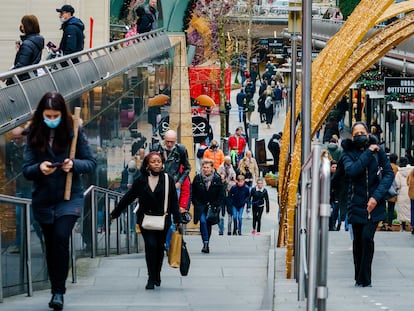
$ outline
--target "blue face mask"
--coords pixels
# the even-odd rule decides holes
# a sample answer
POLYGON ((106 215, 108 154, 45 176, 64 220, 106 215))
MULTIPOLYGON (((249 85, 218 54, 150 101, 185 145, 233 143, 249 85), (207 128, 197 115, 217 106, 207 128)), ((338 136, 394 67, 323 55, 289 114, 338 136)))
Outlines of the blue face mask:
POLYGON ((52 129, 56 128, 60 123, 61 121, 61 116, 60 116, 57 118, 52 120, 45 117, 44 116, 44 121, 47 126, 52 129))

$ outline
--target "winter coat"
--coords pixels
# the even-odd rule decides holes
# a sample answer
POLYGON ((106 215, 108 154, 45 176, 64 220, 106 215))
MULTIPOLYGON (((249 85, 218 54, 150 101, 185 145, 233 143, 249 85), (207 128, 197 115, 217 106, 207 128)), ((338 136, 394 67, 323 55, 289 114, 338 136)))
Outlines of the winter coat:
POLYGON ((224 160, 224 154, 222 150, 217 148, 217 149, 214 150, 210 148, 209 148, 207 149, 206 149, 203 155, 203 159, 209 159, 213 160, 214 164, 214 168, 216 171, 223 162, 224 160))
POLYGON ((177 143, 169 153, 161 144, 157 144, 151 151, 156 151, 160 153, 163 161, 165 171, 174 178, 175 183, 180 182, 178 183, 183 184, 185 178, 189 175, 191 168, 188 158, 188 154, 185 146, 177 143), (180 169, 181 164, 182 168, 180 169))
POLYGON ((410 200, 414 200, 414 172, 412 169, 411 174, 408 175, 407 179, 408 191, 408 195, 410 199, 410 200))
MULTIPOLYGON (((390 163, 394 173, 394 179, 399 169, 397 165, 394 163, 390 163)), ((397 202, 398 196, 396 196, 387 200, 389 202, 397 202)))
POLYGON ((53 173, 46 176, 40 170, 40 165, 43 161, 58 162, 62 162, 69 157, 69 144, 66 151, 61 153, 55 153, 50 147, 43 155, 36 152, 28 142, 24 155, 23 173, 26 178, 33 181, 32 202, 32 206, 34 217, 39 223, 53 223, 56 218, 67 215, 81 216, 84 202, 83 195, 83 186, 81 180, 81 175, 91 173, 95 170, 96 162, 82 129, 80 127, 77 141, 76 152, 73 162, 73 176, 70 200, 64 200, 64 196, 67 173, 59 168, 53 173))
POLYGON ((333 160, 337 161, 338 162, 341 157, 342 151, 337 144, 333 143, 329 143, 327 146, 327 148, 333 160))
POLYGON ((152 30, 152 26, 154 22, 154 17, 150 14, 145 13, 145 14, 139 17, 137 21, 137 33, 141 34, 144 33, 149 32, 152 30))
MULTIPOLYGON (((386 215, 385 208, 385 200, 384 198, 394 179, 394 174, 388 158, 385 152, 382 148, 377 152, 373 152, 367 147, 362 150, 358 149, 350 139, 346 139, 342 144, 343 150, 343 160, 345 172, 350 179, 350 191, 348 195, 348 208, 349 222, 352 224, 364 224, 370 221, 377 222, 385 219, 386 215), (368 216, 367 203, 370 197, 374 198, 377 202, 377 206, 371 212, 368 216), (382 167, 382 176, 381 181, 378 174, 379 167, 382 167)), ((376 139, 371 136, 369 144, 377 143, 376 139)))
POLYGON ((246 139, 242 136, 237 137, 236 135, 233 135, 229 137, 228 142, 228 148, 229 152, 238 146, 237 151, 238 149, 238 154, 239 156, 244 153, 244 152, 246 145, 246 139))
POLYGON ((41 59, 42 53, 44 46, 44 38, 39 34, 30 34, 21 36, 21 40, 22 42, 18 51, 15 58, 13 69, 19 68, 39 63, 41 59))
POLYGON ((229 196, 231 201, 232 206, 236 207, 236 209, 239 209, 245 206, 245 205, 248 201, 250 197, 250 191, 248 186, 244 185, 241 187, 237 184, 233 186, 232 187, 229 192, 229 196))
POLYGON ((77 52, 82 51, 84 47, 84 26, 83 22, 79 19, 75 17, 71 17, 69 20, 65 21, 62 25, 63 35, 60 43, 59 48, 63 53, 65 55, 71 54, 77 52))
POLYGON ((227 193, 235 183, 236 177, 236 173, 232 165, 231 164, 227 166, 225 163, 222 163, 219 167, 217 171, 217 173, 222 177, 222 181, 224 178, 224 185, 226 192, 227 193))
POLYGON ((413 167, 409 165, 405 167, 400 167, 395 177, 395 179, 397 186, 398 193, 397 206, 397 219, 401 221, 409 222, 411 213, 410 199, 408 195, 408 190, 409 188, 407 182, 407 178, 409 174, 413 167))
POLYGON ((208 189, 203 181, 202 176, 200 173, 195 176, 192 183, 192 202, 194 206, 194 223, 197 224, 200 219, 202 213, 207 214, 208 205, 216 207, 221 207, 223 202, 224 197, 223 184, 221 181, 221 176, 214 172, 213 178, 210 185, 208 189))
POLYGON ((168 181, 169 188, 168 194, 167 215, 165 218, 165 232, 171 227, 171 215, 172 215, 175 223, 181 223, 181 218, 178 207, 177 193, 175 190, 175 183, 172 177, 167 174, 168 180, 166 180, 164 172, 161 172, 159 176, 159 180, 153 192, 149 185, 147 175, 143 174, 135 180, 130 190, 125 194, 111 213, 112 218, 116 218, 120 216, 123 211, 136 199, 138 198, 139 207, 136 214, 137 224, 141 225, 145 214, 150 215, 158 215, 160 216, 164 214, 165 190, 165 185, 168 181))
POLYGON ((257 187, 253 187, 251 191, 250 199, 253 207, 262 207, 266 206, 266 213, 269 213, 269 198, 267 189, 263 188, 260 191, 257 187))

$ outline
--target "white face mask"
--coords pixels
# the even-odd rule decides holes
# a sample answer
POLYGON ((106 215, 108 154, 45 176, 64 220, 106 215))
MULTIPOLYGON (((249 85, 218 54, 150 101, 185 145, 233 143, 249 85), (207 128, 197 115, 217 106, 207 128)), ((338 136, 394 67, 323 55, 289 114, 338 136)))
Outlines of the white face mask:
POLYGON ((60 18, 60 21, 62 24, 66 21, 65 18, 61 17, 63 18, 60 18))

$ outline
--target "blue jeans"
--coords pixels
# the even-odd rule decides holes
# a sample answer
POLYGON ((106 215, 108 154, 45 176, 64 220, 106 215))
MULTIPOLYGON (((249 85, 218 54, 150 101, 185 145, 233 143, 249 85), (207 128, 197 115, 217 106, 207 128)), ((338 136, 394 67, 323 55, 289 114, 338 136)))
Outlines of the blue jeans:
POLYGON ((239 118, 239 122, 242 122, 243 118, 243 108, 242 106, 238 106, 238 112, 239 118))
POLYGON ((200 231, 203 243, 204 242, 209 242, 209 241, 211 234, 211 230, 212 226, 206 220, 206 214, 203 212, 200 217, 200 231))
POLYGON ((242 214, 243 216, 244 207, 237 208, 234 206, 232 206, 233 217, 233 221, 235 226, 233 230, 234 232, 236 229, 236 223, 237 225, 237 230, 239 235, 241 235, 242 225, 242 214))

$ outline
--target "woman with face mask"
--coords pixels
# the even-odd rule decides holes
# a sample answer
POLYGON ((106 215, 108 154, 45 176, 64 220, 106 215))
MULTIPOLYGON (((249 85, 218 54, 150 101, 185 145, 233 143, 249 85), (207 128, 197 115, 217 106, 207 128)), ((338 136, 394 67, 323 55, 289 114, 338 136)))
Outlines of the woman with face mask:
MULTIPOLYGON (((16 47, 17 51, 12 69, 15 69, 27 66, 36 64, 40 62, 42 55, 42 51, 44 47, 44 38, 40 34, 40 28, 38 20, 35 15, 26 15, 22 17, 19 29, 22 34, 20 37, 20 41, 16 42, 16 47)), ((19 80, 25 80, 30 78, 29 74, 26 73, 19 75, 19 80)), ((14 84, 12 77, 6 81, 6 85, 14 84)))
POLYGON ((343 141, 342 145, 344 150, 343 159, 345 174, 349 181, 348 198, 348 216, 349 222, 352 226, 354 236, 353 245, 353 256, 355 272, 355 286, 360 287, 371 287, 371 269, 374 252, 374 235, 379 222, 386 218, 385 203, 385 196, 392 183, 394 178, 394 174, 388 158, 384 150, 378 146, 378 142, 376 138, 368 134, 368 129, 364 122, 355 122, 351 128, 352 136, 352 140, 348 139, 343 141))
POLYGON ((74 132, 73 118, 61 94, 54 92, 48 92, 41 99, 34 113, 28 128, 27 146, 24 153, 23 173, 26 178, 33 181, 32 206, 34 218, 40 224, 44 237, 46 252, 46 258, 51 288, 52 297, 48 306, 56 310, 62 310, 64 301, 63 296, 66 291, 65 284, 69 267, 69 239, 73 228, 79 216, 81 216, 84 202, 81 175, 95 171, 96 162, 82 128, 79 128, 76 144, 76 152, 73 158, 69 158, 69 152, 74 132), (66 180, 68 171, 73 173, 70 200, 64 200, 66 180))

